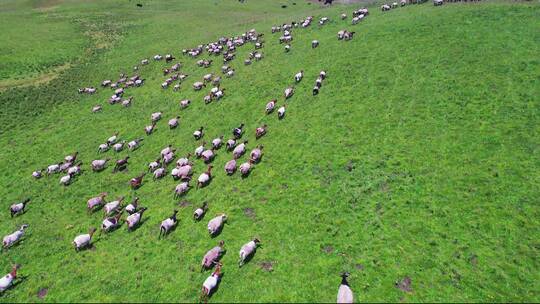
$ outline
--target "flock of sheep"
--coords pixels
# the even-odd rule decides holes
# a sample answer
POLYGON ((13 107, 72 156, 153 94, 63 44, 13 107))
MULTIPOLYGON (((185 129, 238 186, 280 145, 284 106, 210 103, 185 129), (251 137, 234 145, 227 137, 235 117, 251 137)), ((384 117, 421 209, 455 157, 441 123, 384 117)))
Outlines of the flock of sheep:
MULTIPOLYGON (((204 141, 194 149, 193 156, 208 165, 206 171, 200 173, 197 179, 197 188, 202 188, 208 185, 214 176, 212 172, 212 163, 218 150, 224 146, 227 151, 232 152, 232 159, 225 164, 224 170, 227 175, 232 175, 238 170, 243 177, 247 177, 255 164, 261 162, 263 146, 258 144, 249 154, 249 159, 238 166, 237 161, 246 153, 248 140, 240 141, 245 132, 243 123, 232 129, 232 137, 225 142, 223 134, 213 139, 209 149, 204 141)), ((254 29, 235 37, 222 37, 215 41, 182 52, 185 57, 197 58, 205 52, 213 56, 222 56, 225 65, 221 68, 222 76, 229 78, 233 77, 236 71, 226 64, 235 59, 237 48, 251 43, 255 49, 244 62, 246 66, 265 57, 259 50, 264 47, 263 34, 258 34, 254 29)), ((104 216, 101 225, 102 232, 113 232, 122 225, 123 212, 128 232, 137 229, 147 208, 141 206, 137 197, 124 206, 124 196, 107 202, 107 193, 102 193, 87 200, 86 205, 89 214, 103 208, 104 216)), ((66 186, 70 185, 82 171, 82 163, 77 152, 65 157, 62 161, 33 172, 32 176, 37 179, 59 173, 65 173, 60 178, 60 183, 66 186)), ((132 105, 133 97, 123 98, 127 90, 144 85, 145 81, 138 73, 129 77, 122 73, 117 81, 105 80, 100 85, 104 88, 110 88, 114 92, 108 101, 110 105, 119 104, 127 108, 132 105)), ((224 252, 222 240, 219 245, 209 250, 204 256, 201 263, 203 269, 215 269, 203 283, 201 296, 205 299, 209 296, 218 284, 222 265, 219 261, 224 252)), ((194 172, 192 154, 178 158, 170 174, 173 179, 180 182, 174 189, 175 198, 186 194, 191 188, 190 181, 194 172)), ((170 145, 161 149, 156 159, 149 162, 148 169, 153 179, 164 178, 167 174, 167 168, 176 158, 176 150, 170 145)), ((193 83, 193 90, 200 91, 208 85, 213 86, 203 98, 204 103, 216 102, 225 96, 225 88, 220 87, 221 76, 208 73, 199 81, 193 83)), ((126 140, 120 138, 119 134, 115 133, 97 147, 98 153, 104 153, 111 149, 117 153, 125 149, 134 151, 141 147, 142 137, 126 140)), ((299 22, 294 22, 271 27, 272 34, 280 32, 279 43, 284 43, 286 52, 290 52, 293 39, 292 33, 294 29, 309 27, 314 19, 310 16, 299 22)), ((172 86, 174 90, 179 90, 182 83, 189 77, 180 71, 182 64, 176 63, 162 70, 166 78, 161 84, 161 89, 167 89, 172 86)), ((241 246, 239 253, 239 266, 243 265, 247 259, 254 255, 260 241, 255 238, 241 246)), ((337 301, 343 303, 353 303, 353 294, 347 281, 348 274, 344 273, 338 292, 337 301)), ((90 247, 96 228, 90 228, 88 233, 76 236, 72 242, 76 251, 90 247)), ((220 233, 227 218, 227 214, 218 214, 207 223, 209 235, 214 236, 220 233)), ((177 225, 177 209, 170 216, 162 220, 159 227, 159 237, 167 235, 177 225)), ((7 249, 21 240, 28 225, 24 224, 14 232, 4 237, 2 246, 7 249)), ((0 292, 8 289, 16 278, 19 265, 15 265, 10 273, 0 279, 0 292)), ((144 127, 145 134, 149 136, 153 133, 158 122, 162 119, 163 113, 156 112, 150 114, 150 124, 144 127)), ((24 214, 30 198, 9 206, 12 217, 24 214)), ((111 157, 90 161, 90 169, 95 172, 106 170, 111 157)), ((362 8, 353 12, 351 21, 353 25, 362 21, 369 14, 368 9, 362 8)), ((147 172, 143 172, 129 180, 130 187, 135 190, 142 186, 147 172)), ((314 82, 313 95, 317 95, 328 74, 322 70, 314 82)), ((208 204, 204 203, 193 211, 193 219, 200 222, 208 210, 208 204)), ((125 170, 129 164, 129 156, 115 161, 113 172, 125 170)), ((351 40, 356 33, 342 30, 337 33, 338 40, 351 40)), ((269 126, 263 125, 255 128, 255 136, 257 140, 266 135, 269 126)), ((266 114, 272 114, 277 106, 277 98, 268 102, 265 107, 266 114)), ((152 59, 157 62, 164 60, 171 64, 176 58, 170 54, 164 57, 156 54, 152 59)), ((180 116, 175 116, 168 120, 168 127, 172 130, 179 126, 180 116)), ((200 127, 193 132, 194 141, 201 141, 204 136, 204 127, 200 127)), ((200 59, 195 63, 203 69, 213 65, 213 60, 200 59)), ((283 97, 286 102, 294 93, 294 86, 289 86, 284 90, 283 97)), ((79 88, 80 94, 93 94, 98 90, 93 87, 79 88)), ((285 103, 277 109, 278 120, 285 117, 286 107, 285 103)), ((299 83, 304 77, 303 71, 299 71, 294 77, 294 82, 299 83)), ((191 100, 182 100, 179 105, 182 109, 191 105, 191 100)), ((383 11, 397 7, 397 3, 380 7, 383 11)), ((101 105, 95 105, 92 109, 93 114, 104 109, 101 105)), ((330 18, 324 17, 318 21, 321 26, 328 22, 330 18)), ((150 64, 150 59, 142 59, 140 65, 150 64)), ((312 48, 316 48, 320 43, 316 40, 312 40, 312 48)), ((341 14, 340 19, 347 20, 347 14, 341 14)), ((401 0, 401 5, 405 5, 407 1, 401 0)), ((134 70, 139 72, 139 66, 135 66, 134 70)))

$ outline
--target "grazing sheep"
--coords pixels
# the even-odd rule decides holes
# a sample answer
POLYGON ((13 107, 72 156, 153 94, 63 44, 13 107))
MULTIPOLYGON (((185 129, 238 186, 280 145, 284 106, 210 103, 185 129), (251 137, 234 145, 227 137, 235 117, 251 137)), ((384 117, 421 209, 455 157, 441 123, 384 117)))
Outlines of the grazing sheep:
POLYGON ((275 99, 273 100, 272 100, 266 104, 265 110, 266 114, 268 114, 272 113, 275 107, 277 100, 275 99))
POLYGON ((188 192, 190 188, 189 181, 187 182, 183 182, 177 185, 174 190, 175 193, 174 194, 175 199, 179 198, 179 197, 188 192))
POLYGON ((381 6, 381 10, 384 12, 385 11, 389 11, 391 8, 388 4, 384 4, 381 6))
POLYGON ((206 172, 204 172, 198 177, 198 181, 197 188, 200 188, 205 186, 209 184, 209 183, 212 178, 211 171, 213 167, 212 165, 209 165, 206 172))
POLYGON ((345 20, 347 17, 348 16, 344 13, 343 12, 340 16, 341 20, 345 20))
POLYGON ((205 213, 207 212, 208 208, 208 203, 206 202, 204 202, 202 206, 196 209, 193 214, 193 218, 196 222, 197 221, 201 220, 205 213))
POLYGON ((312 93, 313 91, 313 96, 315 96, 319 94, 319 86, 315 85, 317 86, 314 86, 313 90, 312 93))
POLYGON ((48 166, 47 169, 47 175, 60 172, 60 166, 64 163, 62 162, 58 164, 53 164, 48 166))
POLYGON ((187 99, 183 100, 181 100, 180 103, 180 107, 183 109, 187 108, 190 105, 191 101, 187 99))
POLYGON ((10 234, 5 236, 3 239, 3 248, 7 249, 15 244, 20 241, 20 239, 23 237, 25 229, 29 226, 27 224, 23 224, 19 229, 14 232, 10 234))
POLYGON ((104 205, 104 212, 106 216, 107 216, 113 213, 114 212, 118 212, 120 208, 120 206, 124 199, 124 196, 120 196, 117 200, 112 201, 104 205))
POLYGON ((189 164, 189 158, 191 155, 189 152, 185 157, 181 158, 178 159, 176 163, 177 165, 177 166, 181 167, 189 164))
POLYGON ((94 172, 98 172, 104 170, 106 167, 107 162, 111 159, 110 158, 106 158, 106 159, 95 160, 91 162, 91 167, 94 172))
POLYGON ((235 159, 232 159, 226 163, 224 168, 227 175, 233 175, 236 170, 237 164, 235 159))
POLYGON ((214 152, 214 148, 211 149, 207 150, 205 150, 201 155, 201 157, 205 163, 209 163, 210 162, 214 159, 215 155, 214 152))
POLYGON ((26 205, 30 202, 30 198, 27 198, 22 201, 17 203, 12 204, 10 207, 10 211, 11 217, 13 217, 17 215, 22 214, 25 212, 26 205))
POLYGON ((258 139, 265 135, 267 132, 267 125, 265 124, 260 127, 256 128, 255 133, 256 139, 258 139))
POLYGON ((101 193, 99 196, 91 198, 87 201, 87 209, 89 212, 94 210, 102 206, 106 203, 105 198, 107 195, 107 193, 101 193))
POLYGON ((140 141, 141 143, 144 139, 142 138, 140 138, 129 142, 128 145, 128 149, 132 151, 136 150, 140 145, 140 141))
POLYGON ((353 35, 356 33, 354 31, 352 32, 345 31, 343 38, 347 41, 353 39, 353 35))
POLYGON ((74 176, 75 175, 79 174, 81 171, 82 162, 79 162, 79 163, 68 168, 67 173, 74 176))
POLYGON ((212 147, 215 149, 219 149, 221 147, 223 139, 224 136, 222 134, 221 136, 212 140, 212 147))
POLYGON ((162 117, 162 112, 156 112, 151 114, 151 121, 155 123, 155 122, 159 121, 162 117))
POLYGON ((156 123, 154 122, 150 125, 145 126, 144 130, 146 135, 148 136, 152 134, 155 129, 156 123))
POLYGON ((280 120, 284 118, 286 109, 286 105, 284 105, 280 107, 277 112, 278 114, 278 119, 280 119, 280 120))
POLYGON ((391 5, 392 8, 397 8, 398 7, 398 3, 397 2, 393 2, 391 5))
POLYGON ((216 267, 213 273, 204 281, 203 286, 201 292, 201 302, 207 302, 207 299, 213 290, 217 285, 220 279, 220 273, 222 265, 221 263, 217 263, 216 267))
POLYGON ((127 141, 123 140, 113 145, 112 147, 115 152, 121 152, 123 149, 126 142, 127 141))
POLYGON ((178 210, 174 210, 173 214, 169 217, 162 221, 160 225, 160 230, 159 237, 164 236, 168 233, 170 232, 170 230, 174 228, 177 224, 177 218, 176 216, 178 212, 178 210))
POLYGON ((246 177, 250 172, 252 168, 253 161, 250 159, 249 161, 244 163, 240 165, 239 170, 242 176, 242 177, 246 177))
POLYGON ((319 46, 319 41, 317 40, 313 40, 311 44, 312 48, 315 48, 319 46))
POLYGON ((247 140, 242 143, 236 146, 233 151, 233 155, 234 159, 238 159, 239 158, 244 154, 246 149, 246 145, 248 142, 247 140))
POLYGON ((143 214, 147 209, 145 206, 138 211, 130 215, 126 218, 127 227, 128 231, 132 231, 134 229, 140 224, 143 214))
POLYGON ((103 220, 101 228, 103 232, 109 232, 119 227, 121 223, 120 220, 121 217, 123 212, 119 212, 115 217, 108 217, 103 220))
POLYGON ((130 185, 133 190, 135 190, 141 187, 143 180, 143 179, 146 174, 146 172, 144 172, 140 175, 135 177, 130 180, 130 185))
POLYGON ((170 119, 168 122, 168 126, 169 124, 170 129, 173 129, 177 127, 179 123, 180 116, 175 116, 177 117, 170 119))
POLYGON ((201 90, 203 87, 207 87, 205 86, 207 85, 202 82, 195 82, 193 85, 194 90, 197 91, 201 90))
POLYGON ((129 156, 126 156, 125 158, 117 160, 114 167, 113 172, 117 172, 120 171, 125 170, 128 164, 129 156))
POLYGON ((443 5, 444 1, 442 0, 433 0, 434 7, 435 6, 439 6, 443 5))
POLYGON ((71 174, 70 174, 63 176, 60 180, 60 184, 65 185, 63 186, 68 186, 72 181, 73 175, 71 174))
POLYGON ((92 109, 92 113, 96 113, 101 111, 102 110, 102 106, 100 105, 95 105, 92 109))
POLYGON ((75 238, 73 242, 72 242, 74 246, 76 251, 78 251, 87 247, 90 245, 92 237, 96 230, 96 228, 91 228, 88 234, 85 234, 79 235, 75 238))
POLYGON ((201 145, 195 149, 194 154, 197 158, 200 158, 203 152, 206 150, 205 147, 206 142, 203 141, 201 145))
POLYGON ((294 93, 294 87, 289 87, 285 89, 284 94, 285 99, 287 99, 291 97, 294 93))
POLYGON ((289 52, 291 48, 290 44, 286 44, 284 48, 285 52, 289 52))
POLYGON ((162 167, 157 169, 153 172, 153 178, 154 180, 159 179, 165 176, 166 174, 166 169, 162 167))
POLYGON ((260 161, 262 157, 262 149, 265 147, 261 145, 258 145, 256 148, 251 151, 250 156, 250 160, 254 163, 256 163, 260 161))
POLYGON ((337 303, 354 303, 354 300, 353 293, 347 281, 347 277, 350 275, 347 273, 345 273, 341 275, 342 279, 341 283, 338 289, 337 299, 337 303))
POLYGON ((119 132, 115 132, 112 136, 108 138, 106 143, 109 145, 112 145, 116 143, 118 139, 118 136, 119 132))
POLYGON ((203 81, 206 82, 210 82, 212 80, 213 74, 211 73, 209 73, 203 76, 203 81))
POLYGON ((226 75, 229 79, 230 78, 234 76, 235 71, 232 69, 230 70, 226 73, 226 75))
POLYGON ((302 80, 303 76, 303 70, 301 70, 301 71, 296 74, 295 74, 294 78, 296 83, 300 82, 302 80))
POLYGON ((133 96, 129 97, 128 99, 122 100, 121 104, 123 105, 121 106, 127 107, 131 106, 133 98, 133 96))
POLYGON ((227 151, 232 151, 236 146, 236 140, 234 139, 229 139, 226 144, 226 147, 227 151))
POLYGON ((243 266, 247 259, 253 255, 255 254, 257 248, 260 243, 259 239, 256 238, 251 241, 243 245, 240 250, 239 255, 239 267, 243 266))
POLYGON ((207 224, 208 231, 211 236, 214 236, 222 230, 223 225, 227 220, 227 216, 224 214, 220 214, 209 221, 208 226, 207 224))
MULTIPOLYGON (((20 267, 20 265, 14 265, 11 272, 0 278, 0 293, 1 293, 13 286, 14 286, 13 282, 17 277, 17 271, 20 267)), ((217 278, 219 278, 219 274, 218 272, 217 278)), ((210 286, 213 284, 207 284, 210 286)), ((203 286, 203 291, 204 289, 204 284, 203 286)))
POLYGON ((42 171, 44 171, 44 168, 43 170, 39 170, 33 171, 32 176, 33 177, 36 179, 40 179, 42 176, 42 171))
POLYGON ((213 267, 213 265, 217 263, 221 257, 225 252, 224 247, 224 242, 225 241, 221 240, 218 246, 214 247, 207 252, 204 256, 201 263, 201 269, 204 270, 213 267))

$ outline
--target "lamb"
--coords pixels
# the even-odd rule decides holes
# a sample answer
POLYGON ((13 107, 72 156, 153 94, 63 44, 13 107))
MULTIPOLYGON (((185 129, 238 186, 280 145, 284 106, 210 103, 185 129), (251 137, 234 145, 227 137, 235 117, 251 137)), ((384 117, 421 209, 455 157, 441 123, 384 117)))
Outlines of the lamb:
POLYGON ((143 214, 147 209, 145 206, 138 211, 130 215, 126 218, 127 226, 127 228, 129 232, 134 230, 141 222, 141 221, 143 214))
POLYGON ((211 73, 209 73, 203 76, 203 81, 206 82, 210 82, 212 80, 213 74, 211 73))
POLYGON ((341 275, 342 279, 341 283, 338 289, 337 299, 337 303, 354 303, 353 293, 347 281, 347 277, 350 275, 347 273, 345 273, 341 275))
POLYGON ((240 250, 239 255, 239 267, 243 266, 246 261, 253 255, 255 254, 257 248, 260 243, 259 239, 256 238, 251 241, 243 245, 240 250))
POLYGON ((168 164, 173 161, 175 156, 174 152, 177 150, 175 149, 171 151, 165 155, 163 157, 164 164, 168 164))
POLYGON ((106 143, 109 145, 112 145, 116 143, 118 139, 118 136, 119 132, 115 132, 112 136, 108 138, 106 143))
POLYGON ((99 196, 91 198, 87 201, 87 209, 90 213, 90 211, 94 211, 98 208, 102 206, 106 203, 105 198, 107 195, 107 193, 105 191, 103 194, 102 192, 99 196))
POLYGON ((208 209, 208 203, 206 202, 204 202, 202 206, 198 208, 194 211, 193 216, 194 220, 197 221, 201 220, 204 215, 208 209))
POLYGON ((20 229, 10 234, 5 236, 3 239, 3 248, 7 249, 15 244, 20 241, 20 239, 23 237, 25 229, 29 226, 25 224, 20 227, 20 229))
POLYGON ((139 198, 137 197, 135 197, 131 203, 125 207, 125 211, 129 214, 134 214, 137 210, 139 198))
POLYGON ((42 171, 44 170, 35 170, 37 171, 33 171, 32 176, 33 177, 36 179, 40 179, 42 176, 42 171))
POLYGON ((285 52, 289 52, 291 48, 290 44, 286 44, 284 48, 285 52))
POLYGON ((392 8, 397 8, 398 7, 398 3, 397 2, 393 2, 391 5, 392 8))
POLYGON ((319 46, 319 41, 317 40, 313 40, 311 44, 312 48, 315 48, 319 46))
POLYGON ((174 193, 174 198, 177 199, 181 196, 188 192, 190 188, 189 182, 182 182, 176 186, 174 190, 175 194, 174 193))
POLYGON ((234 69, 232 69, 230 70, 226 73, 227 78, 228 77, 229 78, 233 77, 235 73, 234 69))
POLYGON ((384 4, 381 6, 381 10, 384 12, 385 11, 389 11, 391 8, 388 4, 384 4))
POLYGON ((283 119, 285 115, 286 107, 284 104, 283 106, 279 108, 277 112, 278 114, 278 119, 283 119))
POLYGON ((22 201, 17 203, 12 204, 10 207, 10 211, 11 217, 13 217, 17 215, 22 214, 25 212, 26 205, 30 202, 30 198, 27 198, 22 201))
POLYGON ((227 220, 227 216, 225 214, 221 214, 216 217, 210 220, 207 226, 209 234, 212 236, 214 236, 220 232, 223 227, 223 225, 226 221, 227 220))
POLYGON ((92 237, 96 230, 96 228, 91 228, 88 234, 83 234, 76 237, 72 243, 74 244, 76 252, 87 247, 90 245, 92 237))
POLYGON ((82 162, 79 163, 79 164, 72 166, 68 168, 67 173, 74 176, 80 173, 81 169, 82 162))
POLYGON ((221 240, 218 246, 214 247, 207 252, 204 256, 201 263, 201 269, 204 270, 210 268, 215 264, 218 262, 221 257, 225 252, 224 248, 224 242, 225 241, 221 240))
POLYGON ((204 145, 205 147, 206 142, 203 141, 201 145, 202 146, 197 147, 194 152, 194 155, 198 158, 200 158, 202 154, 205 150, 205 149, 204 145))
POLYGON ((344 36, 344 40, 347 40, 345 41, 353 39, 353 34, 354 36, 355 32, 351 32, 345 31, 344 36))
POLYGON ((132 96, 127 99, 123 100, 122 101, 121 103, 123 107, 127 107, 131 106, 133 98, 132 96))
POLYGON ((341 19, 341 20, 345 20, 347 17, 348 16, 344 13, 343 13, 340 15, 341 19))
POLYGON ((173 152, 172 145, 168 145, 167 147, 163 148, 160 152, 161 157, 163 157, 171 152, 173 152))
POLYGON ((296 83, 300 82, 302 80, 303 76, 303 70, 301 70, 301 71, 296 74, 295 74, 294 78, 296 83))
POLYGON ((312 93, 313 91, 313 96, 315 96, 319 94, 319 86, 315 85, 317 86, 314 86, 313 90, 312 93))
POLYGON ((174 210, 173 214, 169 217, 161 222, 160 226, 160 230, 159 237, 164 236, 172 230, 177 224, 177 218, 176 216, 178 212, 178 210, 174 210))
POLYGON ((105 158, 107 159, 94 160, 91 164, 92 169, 94 172, 98 172, 104 170, 106 167, 107 162, 111 159, 109 158, 105 158))
POLYGON ((211 172, 211 171, 213 167, 212 165, 209 165, 206 172, 204 172, 198 177, 198 181, 197 188, 200 188, 205 186, 208 185, 212 177, 211 172))
POLYGON ((200 128, 193 132, 193 137, 194 135, 195 140, 199 140, 204 136, 203 129, 205 129, 201 126, 200 128))
POLYGON ((239 127, 235 128, 234 128, 232 132, 235 139, 238 139, 242 137, 244 124, 245 123, 241 123, 239 127))
POLYGON ((129 142, 128 145, 128 149, 132 151, 136 150, 140 145, 140 141, 141 143, 144 139, 142 138, 140 138, 129 142))

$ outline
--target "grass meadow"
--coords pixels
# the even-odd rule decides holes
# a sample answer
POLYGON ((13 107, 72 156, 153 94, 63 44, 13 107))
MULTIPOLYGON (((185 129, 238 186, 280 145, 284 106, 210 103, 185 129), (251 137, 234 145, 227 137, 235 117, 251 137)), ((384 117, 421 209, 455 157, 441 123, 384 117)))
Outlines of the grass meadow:
MULTIPOLYGON (((357 26, 338 18, 343 11, 349 14, 361 4, 325 7, 300 1, 245 1, 222 0, 145 1, 139 10, 133 1, 5 1, 0 3, 0 64, 0 233, 6 235, 25 223, 30 225, 21 244, 0 253, 0 274, 7 273, 13 263, 21 263, 22 282, 2 295, 0 302, 196 302, 199 298, 200 287, 210 272, 200 272, 201 257, 220 240, 226 241, 222 282, 210 302, 334 302, 342 271, 348 271, 356 302, 509 302, 540 301, 539 274, 540 94, 540 7, 537 2, 491 2, 411 5, 384 12, 370 5, 370 15, 357 26), (130 178, 145 170, 161 149, 171 143, 181 157, 197 147, 191 132, 204 125, 206 142, 220 135, 230 136, 232 127, 245 122, 249 151, 258 144, 264 145, 264 157, 247 179, 224 175, 223 166, 232 156, 222 148, 216 152, 214 179, 208 187, 192 190, 179 201, 172 197, 176 183, 170 176, 154 182, 148 174, 141 189, 134 191, 127 185, 130 178), (195 92, 190 85, 209 72, 220 74, 221 56, 207 69, 196 67, 195 60, 181 55, 181 50, 214 40, 223 35, 236 35, 253 28, 265 34, 264 59, 245 67, 243 61, 254 47, 250 44, 239 48, 232 65, 237 75, 221 82, 227 93, 221 101, 205 105, 202 100, 206 90, 195 92), (101 224, 103 211, 87 215, 85 201, 101 192, 109 192, 109 200, 124 195, 128 201, 137 196, 147 209, 142 226, 128 234, 125 225, 111 234, 96 235, 93 249, 75 253, 71 243, 75 236, 101 224), (105 79, 116 79, 121 71, 131 74, 133 65, 156 54, 173 53, 182 64, 181 71, 190 75, 178 91, 160 89, 164 61, 141 66, 139 73, 147 81, 141 88, 128 89, 125 96, 134 96, 131 108, 106 103, 112 91, 101 88, 92 96, 77 94, 77 87, 97 86, 105 79), (30 173, 58 161, 78 150, 85 169, 68 188, 59 184, 60 174, 34 181, 30 173), (310 16, 316 16, 311 28, 293 30, 292 50, 286 54, 269 27, 310 16), (140 150, 97 154, 97 147, 117 130, 121 139, 145 138, 140 150), (117 159, 130 155, 128 171, 112 174, 112 166, 100 173, 90 172, 90 161, 105 157, 117 159), (237 264, 239 247, 255 236, 263 243, 252 260, 240 269, 237 264), (164 239, 158 239, 159 223, 176 208, 180 211, 178 228, 164 239), (205 227, 209 219, 222 212, 230 218, 219 237, 210 238, 205 227), (274 98, 288 107, 285 119, 263 113, 266 102, 274 98), (25 197, 32 197, 26 214, 10 219, 9 205, 25 197), (283 90, 294 82, 293 75, 303 68, 305 75, 291 99, 283 101, 283 90), (143 129, 155 111, 164 112, 153 135, 145 137, 143 129), (192 222, 191 212, 206 200, 210 209, 202 222, 192 222), (328 75, 317 97, 310 94, 319 70, 326 70, 328 75), (352 41, 337 41, 336 32, 342 29, 357 31, 352 41), (253 129, 266 122, 269 134, 256 141, 253 129), (180 127, 169 131, 167 119, 180 115, 180 127), (395 287, 406 278, 411 278, 410 292, 395 287), (180 110, 180 99, 192 99, 191 107, 180 110), (324 15, 332 20, 322 27, 315 22, 324 15), (102 103, 103 112, 92 115, 91 107, 102 103), (311 49, 312 39, 320 40, 319 48, 311 49), (32 86, 45 74, 49 79, 32 86), (48 290, 43 298, 37 296, 41 289, 48 290)), ((206 167, 199 159, 194 166, 195 179, 206 167)))

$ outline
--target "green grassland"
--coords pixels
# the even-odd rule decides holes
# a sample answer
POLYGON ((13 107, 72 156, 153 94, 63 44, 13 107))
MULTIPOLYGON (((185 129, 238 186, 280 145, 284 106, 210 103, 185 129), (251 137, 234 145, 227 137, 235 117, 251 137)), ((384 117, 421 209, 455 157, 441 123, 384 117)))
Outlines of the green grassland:
MULTIPOLYGON (((496 2, 412 5, 382 13, 374 5, 368 18, 355 27, 337 17, 343 12, 351 13, 359 5, 324 7, 299 1, 239 1, 225 0, 141 1, 145 6, 138 10, 133 1, 72 1, 6 1, 0 5, 8 31, 0 32, 0 81, 50 72, 54 67, 69 64, 55 79, 38 86, 8 87, 0 93, 0 212, 0 231, 4 236, 26 222, 30 226, 22 243, 0 254, 0 271, 7 272, 13 263, 23 264, 19 274, 28 277, 0 297, 1 302, 42 301, 98 302, 197 301, 201 285, 210 272, 201 273, 199 264, 203 254, 220 240, 225 240, 224 277, 211 302, 334 302, 341 271, 348 271, 357 302, 391 301, 396 302, 540 301, 539 185, 540 7, 536 2, 496 2), (142 188, 133 192, 127 181, 144 170, 166 145, 172 144, 182 156, 198 147, 191 134, 198 126, 205 126, 205 141, 226 134, 241 122, 246 123, 250 149, 264 144, 264 157, 248 178, 224 175, 223 166, 232 156, 222 148, 216 154, 214 179, 208 187, 191 190, 183 199, 192 204, 181 208, 173 197, 175 182, 169 177, 154 182, 148 175, 142 188), (231 65, 237 70, 234 78, 222 80, 227 94, 220 102, 204 105, 202 92, 194 92, 190 85, 209 72, 220 73, 220 56, 208 70, 196 67, 194 59, 181 56, 181 50, 228 35, 240 34, 252 27, 265 34, 264 59, 249 66, 242 65, 252 45, 241 47, 231 65), (87 215, 85 200, 105 190, 111 198, 125 194, 127 201, 137 195, 148 209, 145 222, 136 231, 127 233, 125 225, 111 234, 95 237, 94 249, 76 253, 70 244, 75 236, 101 224, 102 212, 87 215), (77 87, 96 86, 104 79, 115 78, 145 57, 172 52, 183 65, 181 70, 190 75, 178 92, 161 89, 163 62, 152 62, 139 70, 147 84, 125 92, 134 98, 132 108, 106 104, 111 91, 100 88, 93 96, 77 95, 77 87), (59 161, 72 151, 79 151, 85 170, 70 187, 61 186, 57 175, 34 181, 31 171, 59 161), (332 18, 328 25, 293 30, 292 51, 286 54, 269 26, 309 16, 332 18), (303 68, 305 77, 288 103, 285 120, 263 114, 266 101, 275 98, 283 105, 283 89, 293 83, 293 75, 303 68), (99 155, 96 147, 117 130, 123 139, 146 138, 139 150, 99 155), (112 174, 112 166, 100 173, 91 173, 88 163, 100 157, 120 158, 130 155, 129 171, 112 174), (240 269, 237 265, 238 249, 255 235, 263 242, 252 261, 240 269), (158 225, 175 208, 180 209, 178 228, 164 239, 158 240, 158 225), (210 239, 206 230, 207 220, 224 211, 230 218, 221 235, 210 239), (10 219, 8 205, 26 196, 33 199, 24 215, 10 219), (145 137, 143 130, 155 110, 165 113, 153 136, 145 137), (211 207, 203 222, 192 222, 191 213, 205 200, 211 207), (318 97, 310 93, 317 74, 324 69, 329 73, 318 97), (344 28, 357 31, 353 41, 337 41, 336 32, 344 28), (269 134, 255 141, 254 128, 266 122, 269 134), (394 285, 406 277, 410 277, 412 292, 401 291, 394 285), (169 131, 165 121, 180 114, 180 128, 169 131), (26 43, 13 39, 28 33, 42 33, 26 43), (180 111, 179 100, 192 99, 191 107, 180 111), (90 110, 94 104, 103 104, 103 113, 92 114, 90 110), (19 28, 17 16, 24 14, 29 19, 19 28), (41 287, 49 290, 42 300, 36 296, 41 287), (317 49, 310 48, 313 38, 321 42, 317 49), (272 271, 264 270, 261 263, 272 263, 272 271)), ((195 178, 206 168, 201 161, 195 161, 195 178)))

